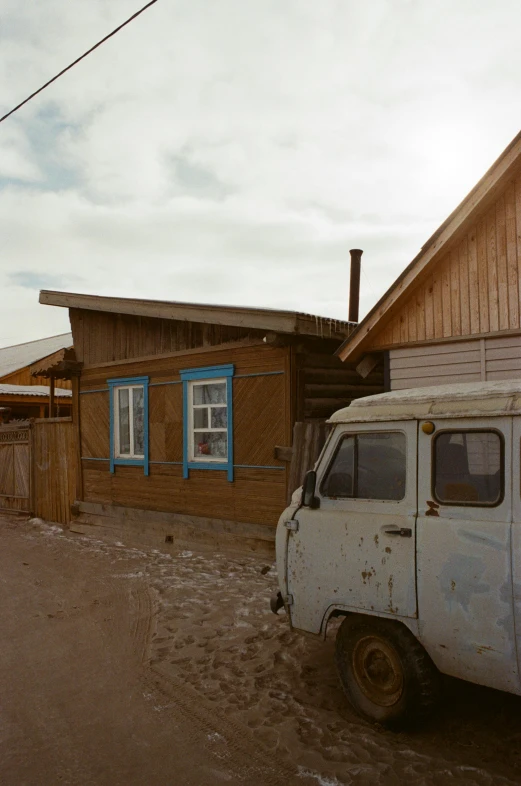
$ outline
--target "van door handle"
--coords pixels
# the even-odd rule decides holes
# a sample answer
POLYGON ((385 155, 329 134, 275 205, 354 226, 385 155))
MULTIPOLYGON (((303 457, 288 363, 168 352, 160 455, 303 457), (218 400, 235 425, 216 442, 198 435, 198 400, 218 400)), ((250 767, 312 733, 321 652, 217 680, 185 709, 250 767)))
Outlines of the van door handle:
POLYGON ((395 536, 408 537, 412 537, 412 528, 401 528, 394 525, 390 525, 381 529, 386 535, 395 536))

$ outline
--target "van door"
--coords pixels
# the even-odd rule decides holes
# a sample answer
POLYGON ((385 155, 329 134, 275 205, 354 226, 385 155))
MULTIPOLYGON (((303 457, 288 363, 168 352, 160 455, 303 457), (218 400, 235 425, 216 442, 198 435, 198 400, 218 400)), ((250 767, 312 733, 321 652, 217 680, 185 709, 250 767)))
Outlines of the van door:
POLYGON ((512 505, 511 496, 512 418, 507 418, 432 419, 430 427, 420 421, 419 436, 419 483, 417 535, 419 638, 441 671, 473 682, 517 693, 519 688, 512 593, 511 546, 512 505))
POLYGON ((315 633, 321 632, 324 619, 333 608, 338 608, 410 617, 416 617, 415 555, 417 422, 407 421, 337 427, 321 459, 317 474, 318 509, 300 508, 295 515, 298 530, 289 530, 287 552, 287 583, 292 602, 289 608, 292 626, 315 633))
POLYGON ((517 650, 518 668, 521 675, 521 417, 515 416, 513 420, 512 465, 512 501, 513 507, 512 542, 513 593, 517 650))

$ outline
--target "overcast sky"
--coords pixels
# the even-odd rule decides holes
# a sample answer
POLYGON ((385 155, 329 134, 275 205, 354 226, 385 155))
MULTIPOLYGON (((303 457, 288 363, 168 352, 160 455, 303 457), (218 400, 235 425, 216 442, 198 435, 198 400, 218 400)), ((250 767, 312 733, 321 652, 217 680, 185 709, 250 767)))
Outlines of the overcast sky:
MULTIPOLYGON (((67 310, 38 305, 39 288, 112 295, 285 308, 347 319, 350 247, 364 248, 360 316, 365 314, 521 128, 521 2, 513 0, 257 0, 159 0, 153 7, 0 126, 0 347, 69 330, 67 310)), ((2 0, 0 7, 0 116, 138 9, 146 0, 2 0)))

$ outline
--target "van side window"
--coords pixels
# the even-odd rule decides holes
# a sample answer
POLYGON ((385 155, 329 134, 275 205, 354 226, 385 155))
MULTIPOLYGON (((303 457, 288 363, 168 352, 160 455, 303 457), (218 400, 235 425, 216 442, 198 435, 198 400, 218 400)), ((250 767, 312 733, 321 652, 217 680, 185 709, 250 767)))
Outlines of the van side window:
POLYGON ((376 433, 372 432, 346 436, 341 440, 321 487, 321 492, 324 497, 390 500, 402 500, 405 495, 406 467, 406 440, 404 434, 398 432, 376 433))
POLYGON ((503 443, 499 434, 491 431, 453 431, 440 433, 434 440, 434 496, 440 503, 481 506, 499 504, 503 495, 503 443))

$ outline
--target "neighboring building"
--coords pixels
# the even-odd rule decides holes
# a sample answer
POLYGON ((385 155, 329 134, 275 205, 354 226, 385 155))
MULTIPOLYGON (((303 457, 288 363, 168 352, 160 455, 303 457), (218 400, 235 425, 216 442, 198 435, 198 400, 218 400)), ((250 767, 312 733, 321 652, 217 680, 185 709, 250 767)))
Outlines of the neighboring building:
POLYGON ((453 382, 468 382, 487 380, 520 379, 521 372, 521 133, 513 141, 470 193, 429 240, 384 296, 349 336, 337 353, 342 360, 360 365, 361 373, 383 360, 387 369, 386 389, 399 389, 453 382))
MULTIPOLYGON (((51 393, 48 377, 34 376, 31 367, 42 362, 52 355, 72 351, 72 333, 67 333, 0 349, 0 407, 10 408, 10 419, 26 419, 32 417, 49 417, 49 400, 51 393)), ((67 416, 71 414, 72 400, 71 382, 64 380, 56 380, 54 416, 67 416)))
POLYGON ((211 535, 215 543, 239 536, 244 544, 255 548, 263 541, 273 542, 275 524, 286 504, 293 428, 296 421, 321 421, 356 397, 383 391, 383 373, 377 369, 364 382, 352 367, 343 364, 332 355, 354 325, 315 316, 284 311, 90 296, 55 292, 41 292, 40 303, 69 308, 76 358, 82 365, 78 388, 73 377, 74 411, 82 451, 77 496, 80 521, 116 527, 145 527, 163 541, 184 532, 188 541, 211 535))

